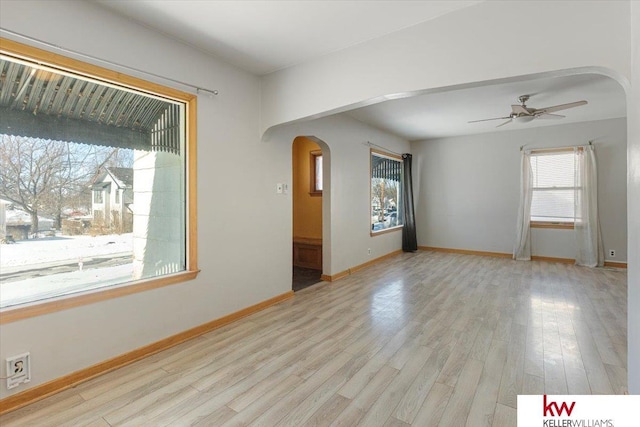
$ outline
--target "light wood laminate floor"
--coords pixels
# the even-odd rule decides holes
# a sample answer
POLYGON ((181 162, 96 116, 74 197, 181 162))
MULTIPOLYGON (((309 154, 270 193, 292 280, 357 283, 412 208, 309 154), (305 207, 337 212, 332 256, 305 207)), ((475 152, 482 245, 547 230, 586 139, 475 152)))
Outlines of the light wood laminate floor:
POLYGON ((173 348, 1 417, 2 427, 19 426, 273 426, 438 426, 515 426, 517 394, 619 394, 626 391, 626 271, 582 268, 571 265, 537 262, 517 262, 506 259, 430 252, 400 255, 333 283, 323 283, 296 293, 295 298, 173 348))

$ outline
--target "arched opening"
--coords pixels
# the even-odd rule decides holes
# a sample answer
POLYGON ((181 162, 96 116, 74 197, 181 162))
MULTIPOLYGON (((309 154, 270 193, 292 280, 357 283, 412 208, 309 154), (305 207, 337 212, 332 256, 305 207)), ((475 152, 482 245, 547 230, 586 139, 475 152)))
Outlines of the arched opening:
POLYGON ((312 137, 299 136, 294 139, 292 145, 292 234, 293 238, 292 281, 292 290, 298 291, 320 282, 322 277, 323 269, 325 241, 324 237, 325 213, 325 200, 329 194, 328 187, 328 164, 327 160, 328 148, 324 142, 312 137))

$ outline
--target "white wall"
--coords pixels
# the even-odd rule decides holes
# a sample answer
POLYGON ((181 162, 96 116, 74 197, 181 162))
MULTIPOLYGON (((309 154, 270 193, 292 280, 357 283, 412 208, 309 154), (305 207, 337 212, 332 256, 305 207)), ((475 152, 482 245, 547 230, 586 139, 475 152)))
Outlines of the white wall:
POLYGON ((629 2, 587 1, 488 1, 438 18, 266 76, 262 88, 262 129, 294 120, 369 102, 379 102, 381 97, 409 92, 580 67, 603 67, 628 78, 630 70, 629 2))
MULTIPOLYGON (((208 88, 221 91, 217 97, 198 96, 198 199, 199 233, 198 248, 200 275, 193 281, 6 324, 0 326, 0 360, 30 350, 33 363, 30 387, 35 386, 239 310, 291 290, 291 205, 288 199, 275 194, 275 182, 287 182, 291 173, 291 144, 277 149, 261 142, 259 134, 259 82, 257 78, 104 10, 89 2, 67 1, 1 2, 0 27, 68 49, 208 88)), ((188 88, 141 74, 140 77, 183 90, 188 88)), ((0 398, 21 391, 27 386, 18 387, 10 392, 0 384, 0 398)), ((5 37, 25 41, 3 33, 5 37)), ((138 74, 113 67, 128 74, 138 74)))
POLYGON ((329 117, 275 128, 265 135, 264 141, 270 145, 290 147, 294 138, 298 136, 312 136, 326 144, 329 150, 329 156, 325 156, 323 201, 328 209, 323 209, 323 274, 333 275, 362 264, 401 248, 401 231, 392 232, 374 236, 370 236, 370 147, 364 144, 369 142, 399 153, 408 152, 409 143, 401 138, 371 127, 344 115, 337 115, 329 117))
MULTIPOLYGON (((516 222, 519 199, 520 163, 520 146, 531 148, 562 147, 585 144, 590 140, 595 140, 599 179, 599 208, 605 249, 616 249, 616 257, 607 260, 622 262, 627 261, 626 214, 626 119, 607 120, 529 129, 522 129, 492 133, 445 138, 411 143, 415 163, 414 186, 416 201, 416 219, 419 245, 426 246, 506 253, 512 252, 516 231, 516 222)), ((575 258, 574 236, 571 230, 532 229, 532 255, 562 258, 575 258)))
POLYGON ((629 390, 631 394, 640 394, 640 119, 640 3, 632 2, 631 8, 632 38, 632 64, 633 70, 630 93, 628 95, 628 187, 629 251, 628 260, 629 264, 628 281, 628 376, 629 390))

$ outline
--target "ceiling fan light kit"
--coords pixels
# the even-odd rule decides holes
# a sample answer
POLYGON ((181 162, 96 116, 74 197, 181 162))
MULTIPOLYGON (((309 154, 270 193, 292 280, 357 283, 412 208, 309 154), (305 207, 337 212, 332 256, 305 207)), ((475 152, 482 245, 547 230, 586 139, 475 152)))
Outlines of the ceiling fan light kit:
POLYGON ((508 116, 502 117, 470 121, 467 123, 474 123, 493 120, 508 120, 495 127, 500 127, 513 122, 522 123, 526 123, 534 120, 535 119, 561 119, 566 116, 551 113, 588 104, 585 100, 538 109, 526 106, 526 102, 530 99, 530 95, 522 95, 518 97, 520 105, 511 105, 512 111, 508 116))
POLYGON ((524 123, 532 121, 535 117, 536 116, 528 115, 525 115, 521 116, 517 116, 513 118, 513 120, 520 123, 524 123))

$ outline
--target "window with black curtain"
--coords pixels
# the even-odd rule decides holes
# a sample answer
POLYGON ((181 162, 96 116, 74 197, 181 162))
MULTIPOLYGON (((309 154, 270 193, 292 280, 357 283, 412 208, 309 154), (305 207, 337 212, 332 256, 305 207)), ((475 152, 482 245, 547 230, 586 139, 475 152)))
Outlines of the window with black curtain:
POLYGON ((377 151, 371 149, 371 234, 378 233, 383 231, 402 227, 403 221, 402 185, 403 165, 402 157, 377 151))

